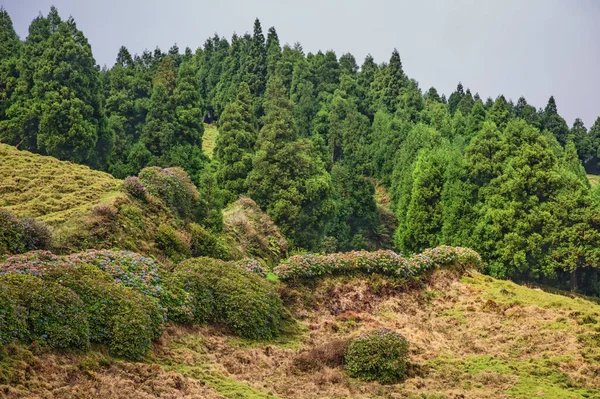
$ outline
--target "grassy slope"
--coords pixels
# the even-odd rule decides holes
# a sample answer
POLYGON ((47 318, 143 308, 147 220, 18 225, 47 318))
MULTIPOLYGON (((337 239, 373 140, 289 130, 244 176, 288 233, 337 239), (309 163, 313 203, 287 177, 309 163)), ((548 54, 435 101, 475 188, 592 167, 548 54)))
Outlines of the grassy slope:
POLYGON ((87 212, 95 205, 118 195, 118 191, 121 181, 106 173, 92 170, 85 166, 60 161, 54 158, 39 155, 24 151, 20 151, 11 146, 0 144, 0 208, 4 208, 17 215, 35 217, 52 225, 60 224, 76 216, 87 212))
POLYGON ((596 186, 600 181, 600 177, 599 175, 595 175, 589 174, 587 176, 589 181, 592 186, 596 186))
POLYGON ((204 131, 202 147, 203 147, 203 151, 209 158, 213 158, 213 151, 216 144, 216 140, 218 135, 218 131, 215 124, 205 124, 204 127, 205 131, 204 131))
MULTIPOLYGON (((600 305, 583 298, 569 298, 472 273, 459 281, 444 275, 437 275, 429 285, 421 290, 391 295, 386 283, 380 279, 326 280, 316 286, 314 290, 284 288, 285 298, 297 298, 291 310, 300 321, 296 332, 276 342, 257 344, 231 337, 214 328, 169 328, 145 363, 131 364, 111 359, 97 352, 82 357, 52 353, 30 358, 17 365, 24 370, 13 384, 24 393, 50 392, 68 397, 78 392, 101 398, 116 397, 141 398, 150 393, 167 397, 244 398, 529 398, 600 398, 600 305), (384 386, 350 379, 342 369, 325 367, 311 371, 299 371, 293 359, 335 339, 347 339, 369 328, 393 328, 403 333, 411 344, 409 377, 401 384, 384 386)), ((0 381, 7 363, 0 358, 0 381)))

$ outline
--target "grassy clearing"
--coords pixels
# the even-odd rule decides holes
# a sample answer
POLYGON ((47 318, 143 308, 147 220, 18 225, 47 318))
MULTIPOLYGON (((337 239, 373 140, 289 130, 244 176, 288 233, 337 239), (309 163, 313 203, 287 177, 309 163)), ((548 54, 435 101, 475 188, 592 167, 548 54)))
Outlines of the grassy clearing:
POLYGON ((219 133, 216 124, 204 124, 204 130, 202 147, 203 151, 208 157, 212 159, 214 150, 216 143, 217 137, 219 133))
POLYGON ((592 186, 596 186, 599 182, 600 184, 600 177, 599 175, 595 175, 589 174, 587 176, 589 181, 592 186))
POLYGON ((0 143, 0 207, 19 216, 27 216, 34 217, 53 225, 60 224, 76 216, 87 212, 96 204, 110 200, 118 195, 117 190, 122 182, 106 173, 92 170, 85 166, 64 162, 51 157, 42 156, 25 151, 20 151, 13 147, 0 143))

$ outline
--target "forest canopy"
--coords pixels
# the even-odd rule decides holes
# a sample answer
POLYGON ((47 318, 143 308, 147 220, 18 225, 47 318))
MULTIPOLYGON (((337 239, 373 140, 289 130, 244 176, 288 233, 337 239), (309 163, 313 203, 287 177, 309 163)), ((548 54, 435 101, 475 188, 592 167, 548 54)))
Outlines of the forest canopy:
MULTIPOLYGON (((443 244, 471 247, 483 255, 489 275, 548 283, 600 295, 600 189, 591 186, 585 174, 600 171, 600 118, 588 129, 579 118, 569 127, 559 113, 555 97, 538 109, 521 96, 516 103, 502 95, 484 100, 460 83, 447 97, 432 87, 426 90, 404 73, 400 53, 394 48, 387 62, 377 63, 369 54, 360 65, 351 53, 337 55, 333 50, 305 53, 300 44, 281 44, 274 26, 265 32, 257 18, 252 32, 225 38, 215 34, 195 50, 176 47, 132 54, 124 46, 117 50, 115 65, 102 69, 96 64, 90 44, 72 17, 65 20, 53 6, 47 16, 34 18, 24 41, 17 36, 7 11, 0 9, 0 141, 22 149, 90 166, 121 178, 137 175, 144 167, 183 167, 198 188, 207 214, 215 214, 242 195, 250 197, 274 219, 294 248, 324 252, 392 248, 410 254, 443 244), (205 124, 216 124, 219 132, 212 159, 202 151, 205 124), (390 203, 377 202, 378 191, 389 191, 390 203)), ((219 229, 220 218, 216 217, 212 228, 219 229)))

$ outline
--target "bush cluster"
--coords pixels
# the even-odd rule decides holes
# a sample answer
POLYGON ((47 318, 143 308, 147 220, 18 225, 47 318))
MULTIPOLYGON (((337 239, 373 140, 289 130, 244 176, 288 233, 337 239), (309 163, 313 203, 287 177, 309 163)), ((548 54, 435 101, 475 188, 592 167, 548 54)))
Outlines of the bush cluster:
POLYGON ((269 339, 279 334, 283 303, 268 281, 255 274, 261 271, 266 275, 260 264, 253 260, 235 263, 208 258, 191 259, 180 264, 174 274, 165 273, 153 259, 127 251, 89 250, 78 254, 59 256, 47 251, 35 251, 9 257, 0 265, 0 345, 18 341, 30 342, 35 340, 56 348, 87 349, 91 343, 105 344, 112 354, 134 360, 141 360, 150 347, 152 341, 161 335, 166 320, 188 323, 222 323, 239 336, 256 339, 269 339))
POLYGON ((418 254, 408 258, 389 250, 381 250, 372 252, 364 251, 355 251, 324 255, 306 254, 293 256, 275 268, 274 272, 281 280, 312 279, 329 275, 363 273, 374 273, 411 279, 419 276, 437 267, 454 265, 480 267, 482 258, 474 251, 466 248, 458 247, 441 246, 436 248, 425 250, 422 254, 418 254))
POLYGON ((184 261, 177 266, 175 273, 175 279, 182 288, 191 295, 194 320, 199 323, 221 323, 228 327, 232 332, 243 337, 255 339, 269 339, 279 334, 282 314, 282 302, 275 290, 271 287, 270 283, 256 275, 243 269, 234 263, 221 261, 209 258, 195 258, 184 261))
POLYGON ((230 258, 229 249, 225 241, 223 240, 217 235, 199 224, 194 223, 190 223, 188 227, 191 245, 191 253, 193 257, 201 257, 203 256, 218 259, 227 260, 230 258))
POLYGON ((140 178, 136 176, 128 176, 124 181, 121 187, 122 191, 128 194, 132 197, 145 201, 148 193, 146 188, 140 178))
POLYGON ((175 229, 174 227, 168 224, 161 224, 157 230, 155 238, 156 246, 167 256, 175 262, 183 261, 182 260, 191 256, 191 244, 188 236, 175 229))
POLYGON ((189 222, 194 222, 198 220, 199 210, 200 196, 197 189, 186 172, 180 168, 172 168, 146 167, 139 174, 139 178, 150 194, 161 199, 170 207, 172 211, 182 219, 189 222))
POLYGON ((349 343, 345 356, 346 368, 350 376, 360 378, 369 381, 378 381, 385 384, 397 382, 401 380, 404 376, 407 368, 408 348, 408 342, 401 334, 387 329, 379 329, 364 334, 356 338, 349 343))
POLYGON ((31 218, 19 218, 0 208, 0 254, 17 254, 39 249, 47 249, 51 243, 51 233, 47 226, 41 222, 31 218))
POLYGON ((2 300, 0 307, 0 342, 4 344, 21 340, 36 341, 41 345, 47 345, 54 348, 88 349, 90 342, 90 333, 89 322, 84 303, 75 292, 63 286, 51 281, 45 281, 30 275, 11 273, 0 277, 0 296, 2 300))
POLYGON ((56 341, 48 331, 58 331, 66 337, 71 336, 58 328, 37 327, 34 322, 28 321, 28 330, 26 334, 15 334, 16 339, 20 337, 26 340, 39 339, 40 333, 52 347, 85 348, 90 342, 105 343, 113 354, 135 360, 141 359, 149 348, 152 340, 158 338, 162 332, 162 326, 166 318, 166 311, 157 298, 141 293, 145 291, 160 296, 160 287, 153 287, 152 279, 158 277, 156 273, 147 278, 144 265, 136 270, 137 263, 134 259, 125 257, 122 270, 117 260, 109 255, 108 251, 97 254, 93 251, 61 258, 46 251, 38 251, 23 255, 10 257, 0 267, 0 276, 3 280, 10 297, 30 316, 41 304, 48 304, 47 315, 39 318, 40 322, 56 324, 63 320, 79 332, 86 330, 86 340, 64 338, 62 341, 56 341), (65 297, 65 307, 69 302, 74 306, 81 303, 81 308, 78 314, 81 320, 74 320, 61 304, 45 295, 52 295, 57 298, 65 297), (42 294, 35 296, 35 290, 23 287, 35 287, 43 283, 42 294), (33 296, 29 301, 23 292, 33 296), (26 285, 19 279, 26 279, 26 285))

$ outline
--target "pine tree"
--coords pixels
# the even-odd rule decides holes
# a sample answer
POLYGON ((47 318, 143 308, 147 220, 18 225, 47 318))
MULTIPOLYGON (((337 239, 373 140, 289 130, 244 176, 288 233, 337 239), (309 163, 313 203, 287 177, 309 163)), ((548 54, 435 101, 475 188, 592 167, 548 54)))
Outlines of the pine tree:
POLYGON ((486 118, 486 112, 481 101, 476 101, 472 109, 467 121, 466 135, 470 138, 474 137, 481 129, 486 118))
POLYGON ((496 100, 493 105, 489 110, 487 114, 488 119, 496 124, 497 127, 502 130, 506 127, 511 115, 510 109, 506 100, 504 96, 500 95, 496 100))
POLYGON ((568 140, 569 129, 565 121, 558 113, 556 104, 555 100, 553 96, 551 96, 542 114, 542 128, 551 132, 560 144, 564 146, 568 140))
POLYGON ((451 115, 455 115, 454 114, 458 108, 458 106, 462 99, 465 95, 463 86, 461 82, 459 82, 455 91, 450 96, 448 100, 448 105, 451 115))
POLYGON ((309 249, 315 249, 322 239, 325 227, 334 209, 331 179, 315 151, 310 141, 303 139, 297 140, 292 118, 292 106, 279 79, 275 77, 269 82, 265 106, 265 120, 257 141, 257 151, 253 160, 253 168, 246 181, 249 195, 269 214, 287 237, 297 246, 309 249))
MULTIPOLYGON (((15 89, 19 75, 17 67, 22 44, 14 30, 12 21, 6 10, 0 6, 0 121, 5 120, 5 114, 10 104, 11 95, 15 89)), ((0 140, 4 141, 2 132, 0 129, 0 140)))
POLYGON ((398 51, 394 49, 388 65, 379 71, 372 84, 370 89, 371 93, 371 104, 375 111, 381 107, 392 113, 396 111, 401 90, 406 84, 406 78, 404 74, 400 57, 398 51))
POLYGON ((54 6, 46 18, 39 17, 31 23, 30 34, 24 45, 22 60, 19 65, 19 81, 13 95, 21 97, 6 110, 7 121, 2 121, 3 140, 23 142, 25 149, 36 151, 63 159, 98 166, 104 165, 112 150, 114 139, 106 128, 102 104, 102 91, 99 71, 95 64, 89 43, 72 18, 63 22, 54 6))
POLYGON ((219 186, 225 190, 225 197, 228 202, 234 200, 240 195, 245 193, 244 183, 252 168, 252 159, 257 136, 257 123, 252 112, 252 100, 247 83, 241 83, 239 87, 236 101, 227 105, 219 121, 219 134, 214 153, 214 158, 217 163, 216 177, 219 186))
POLYGON ((441 150, 431 151, 433 150, 424 149, 419 152, 412 175, 413 179, 410 197, 403 224, 399 226, 397 237, 399 247, 406 253, 413 253, 420 252, 426 248, 438 246, 442 229, 443 215, 442 196, 444 177, 444 172, 446 160, 441 150))
POLYGON ((378 218, 377 205, 375 201, 375 189, 373 183, 360 174, 353 168, 342 162, 334 165, 331 174, 335 190, 336 212, 331 223, 327 228, 327 236, 334 237, 338 245, 338 250, 348 250, 373 249, 372 238, 376 233, 378 218))

